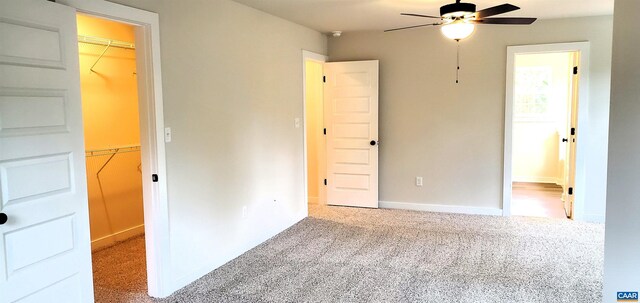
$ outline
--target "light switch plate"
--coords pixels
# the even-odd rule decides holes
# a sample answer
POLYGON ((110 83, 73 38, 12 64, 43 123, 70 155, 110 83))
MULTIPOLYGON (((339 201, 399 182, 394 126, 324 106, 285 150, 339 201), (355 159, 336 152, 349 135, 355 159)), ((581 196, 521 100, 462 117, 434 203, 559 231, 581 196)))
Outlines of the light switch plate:
POLYGON ((299 118, 295 118, 294 121, 294 127, 296 128, 300 128, 301 124, 301 119, 299 118))

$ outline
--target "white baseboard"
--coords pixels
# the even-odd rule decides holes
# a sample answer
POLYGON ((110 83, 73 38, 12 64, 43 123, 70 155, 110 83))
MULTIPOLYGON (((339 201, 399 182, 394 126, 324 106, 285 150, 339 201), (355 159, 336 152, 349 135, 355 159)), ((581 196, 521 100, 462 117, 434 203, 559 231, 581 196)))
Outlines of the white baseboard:
POLYGON ((587 214, 583 216, 583 221, 587 222, 596 223, 605 223, 605 215, 595 214, 587 214))
POLYGON ((308 199, 308 203, 311 204, 319 204, 319 198, 317 197, 310 197, 309 195, 308 199))
POLYGON ((502 216, 503 212, 502 209, 497 208, 479 207, 460 206, 454 205, 447 205, 429 204, 419 203, 401 202, 379 201, 379 208, 395 209, 412 210, 434 212, 463 214, 486 215, 502 216))
POLYGON ((92 251, 108 246, 112 245, 116 243, 139 235, 144 234, 145 230, 144 229, 144 224, 142 224, 125 230, 103 237, 96 239, 91 242, 92 251))
POLYGON ((514 176, 512 179, 513 182, 537 183, 548 183, 560 185, 562 184, 562 181, 558 178, 554 177, 550 177, 528 176, 514 176))

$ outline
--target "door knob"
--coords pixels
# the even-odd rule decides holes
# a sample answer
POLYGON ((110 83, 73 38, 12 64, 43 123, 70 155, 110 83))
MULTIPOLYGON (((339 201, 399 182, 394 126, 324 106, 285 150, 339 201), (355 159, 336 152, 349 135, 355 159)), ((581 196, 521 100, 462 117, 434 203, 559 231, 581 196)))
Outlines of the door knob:
POLYGON ((378 142, 374 140, 371 140, 370 143, 371 146, 374 146, 378 144, 378 142))
POLYGON ((4 213, 0 213, 0 225, 2 225, 6 223, 8 219, 8 216, 4 213))
POLYGON ((567 138, 563 138, 562 141, 563 142, 568 142, 568 139, 567 138))

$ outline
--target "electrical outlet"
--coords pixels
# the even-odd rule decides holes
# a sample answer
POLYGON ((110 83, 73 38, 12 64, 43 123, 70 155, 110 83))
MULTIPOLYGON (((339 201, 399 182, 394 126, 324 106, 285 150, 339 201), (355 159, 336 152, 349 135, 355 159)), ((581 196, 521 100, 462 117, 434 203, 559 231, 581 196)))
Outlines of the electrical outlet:
POLYGON ((423 186, 423 177, 416 177, 416 186, 421 187, 423 186))
POLYGON ((170 127, 166 127, 164 131, 165 138, 165 142, 168 143, 172 141, 172 132, 170 127))
POLYGON ((246 218, 247 214, 247 206, 243 206, 242 209, 242 218, 246 218))

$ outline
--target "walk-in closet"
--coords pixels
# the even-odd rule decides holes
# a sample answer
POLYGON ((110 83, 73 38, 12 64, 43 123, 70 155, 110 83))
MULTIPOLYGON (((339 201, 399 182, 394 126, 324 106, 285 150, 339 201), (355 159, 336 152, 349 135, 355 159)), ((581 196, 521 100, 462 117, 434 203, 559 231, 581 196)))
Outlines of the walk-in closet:
POLYGON ((77 15, 79 51, 86 162, 95 294, 96 302, 116 301, 121 302, 128 301, 127 294, 135 292, 146 293, 146 275, 143 209, 143 190, 141 170, 140 135, 134 26, 84 15, 77 15))

